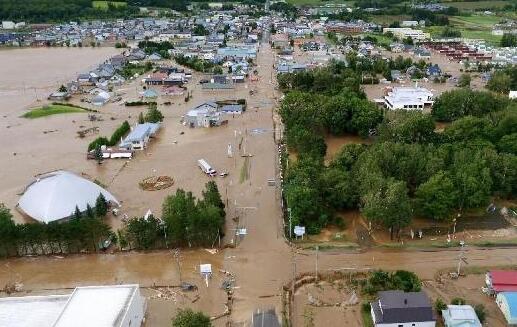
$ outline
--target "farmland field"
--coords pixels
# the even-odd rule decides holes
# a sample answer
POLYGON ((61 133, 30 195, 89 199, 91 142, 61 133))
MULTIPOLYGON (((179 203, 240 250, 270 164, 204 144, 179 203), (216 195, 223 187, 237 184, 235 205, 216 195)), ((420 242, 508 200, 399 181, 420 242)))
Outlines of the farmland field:
POLYGON ((371 15, 371 20, 377 24, 386 25, 393 23, 394 21, 398 21, 400 22, 406 20, 410 20, 412 16, 406 15, 371 15))
POLYGON ((472 27, 487 28, 491 29, 492 25, 499 23, 503 18, 495 16, 479 15, 473 15, 471 16, 453 16, 448 18, 450 22, 455 25, 462 25, 466 27, 472 27))
POLYGON ((93 8, 102 9, 107 9, 108 7, 108 3, 116 7, 120 7, 127 6, 127 4, 126 2, 118 1, 99 1, 95 0, 97 1, 92 1, 92 6, 93 8))
MULTIPOLYGON (((500 40, 502 36, 496 36, 491 34, 491 29, 475 28, 467 27, 460 25, 452 25, 459 30, 464 38, 475 39, 483 39, 488 43, 492 45, 499 45, 500 40)), ((441 26, 433 26, 425 28, 426 32, 430 33, 432 37, 440 37, 442 32, 445 27, 441 26)))
POLYGON ((507 1, 497 0, 495 1, 471 1, 473 2, 465 1, 457 1, 449 2, 443 1, 443 3, 449 6, 458 8, 459 9, 468 10, 472 10, 486 8, 501 8, 510 3, 507 1))

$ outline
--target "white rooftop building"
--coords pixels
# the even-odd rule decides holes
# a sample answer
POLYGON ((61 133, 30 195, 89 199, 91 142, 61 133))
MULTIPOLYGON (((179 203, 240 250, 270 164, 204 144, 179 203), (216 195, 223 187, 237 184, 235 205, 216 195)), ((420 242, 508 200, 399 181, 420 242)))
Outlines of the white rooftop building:
POLYGON ((89 326, 104 327, 139 327, 143 324, 146 308, 145 298, 140 294, 139 285, 115 285, 108 286, 77 287, 72 294, 63 295, 15 297, 0 298, 0 326, 47 327, 84 327, 89 326))
POLYGON ((431 107, 434 103, 433 98, 433 93, 425 88, 419 87, 395 87, 383 98, 384 106, 389 109, 395 110, 399 109, 412 110, 422 110, 425 108, 431 107))
POLYGON ((29 185, 20 199, 17 206, 27 215, 40 222, 47 223, 67 218, 72 216, 77 206, 81 212, 85 211, 88 204, 93 208, 99 195, 101 192, 107 201, 117 205, 119 204, 115 197, 110 193, 98 185, 73 173, 65 171, 56 171, 38 176, 36 180, 29 185))

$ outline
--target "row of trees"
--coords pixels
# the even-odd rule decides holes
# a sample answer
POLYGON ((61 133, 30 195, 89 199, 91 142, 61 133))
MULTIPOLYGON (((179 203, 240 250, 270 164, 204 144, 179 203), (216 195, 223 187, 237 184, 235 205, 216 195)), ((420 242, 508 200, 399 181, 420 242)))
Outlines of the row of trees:
POLYGON ((108 209, 108 205, 101 193, 97 200, 95 208, 88 206, 86 211, 82 213, 76 208, 75 212, 70 214, 72 218, 67 221, 61 222, 51 222, 47 224, 32 223, 20 224, 15 224, 12 219, 12 215, 9 210, 2 204, 0 204, 0 256, 7 257, 13 256, 36 255, 61 254, 79 253, 85 251, 93 252, 98 251, 104 248, 103 242, 113 236, 109 226, 102 219, 106 214, 108 209))
POLYGON ((460 89, 444 93, 436 102, 431 115, 418 112, 395 111, 383 114, 376 106, 361 98, 360 94, 349 93, 320 95, 310 88, 308 92, 290 91, 285 97, 280 110, 286 129, 287 147, 297 153, 297 160, 289 164, 284 183, 284 195, 289 208, 292 225, 305 225, 310 233, 316 233, 329 223, 340 223, 334 219, 336 211, 347 209, 360 209, 366 218, 375 224, 391 230, 392 237, 409 224, 415 215, 437 220, 451 220, 458 212, 487 205, 491 196, 510 197, 517 195, 517 108, 506 99, 489 93, 460 89), (353 144, 345 145, 331 163, 324 163, 326 148, 324 137, 326 133, 336 134, 351 133, 365 136, 369 134, 376 135, 374 145, 353 144), (442 131, 436 131, 434 119, 453 122, 442 131))
POLYGON ((175 194, 168 196, 163 203, 161 220, 154 217, 142 218, 134 218, 128 221, 127 226, 118 233, 121 247, 124 248, 149 249, 167 246, 207 246, 211 247, 216 244, 220 237, 224 235, 225 213, 225 206, 221 198, 217 185, 214 181, 209 181, 206 185, 201 199, 196 199, 191 192, 178 189, 175 194))
POLYGON ((130 129, 131 129, 129 124, 128 121, 124 121, 113 133, 111 137, 109 139, 105 137, 99 137, 97 138, 88 145, 88 151, 94 150, 95 149, 103 145, 112 146, 116 145, 116 144, 121 141, 119 140, 128 133, 129 133, 130 129))

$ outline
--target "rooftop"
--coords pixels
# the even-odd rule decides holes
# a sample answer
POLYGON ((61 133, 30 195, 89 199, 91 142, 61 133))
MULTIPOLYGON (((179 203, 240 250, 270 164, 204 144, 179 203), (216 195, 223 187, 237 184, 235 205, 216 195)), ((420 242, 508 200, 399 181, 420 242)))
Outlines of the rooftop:
POLYGON ((115 286, 105 286, 83 287, 76 288, 70 297, 70 299, 61 313, 53 326, 58 327, 72 326, 79 327, 86 326, 107 327, 118 326, 125 314, 132 297, 138 289, 138 285, 119 285, 115 286))

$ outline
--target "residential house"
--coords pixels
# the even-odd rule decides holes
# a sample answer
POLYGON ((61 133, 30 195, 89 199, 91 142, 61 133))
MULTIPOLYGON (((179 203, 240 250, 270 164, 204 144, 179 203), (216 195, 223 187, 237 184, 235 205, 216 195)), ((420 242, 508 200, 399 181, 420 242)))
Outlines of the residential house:
POLYGON ((444 322, 445 327, 482 327, 482 325, 478 318, 474 309, 469 305, 448 305, 446 310, 442 310, 442 315, 444 322))
POLYGON ((110 100, 111 96, 108 92, 100 90, 93 98, 92 97, 91 103, 96 106, 102 106, 104 105, 110 100))
POLYGON ((378 299, 371 303, 371 313, 373 322, 375 327, 435 327, 436 323, 433 313, 433 308, 430 300, 424 292, 405 292, 398 290, 393 291, 383 291, 378 293, 378 299))
POLYGON ((428 76, 433 77, 437 77, 442 75, 442 72, 440 68, 437 64, 435 64, 428 67, 426 72, 428 76))
POLYGON ((123 149, 132 150, 142 150, 146 148, 149 142, 150 138, 154 137, 160 128, 160 123, 145 123, 143 124, 137 124, 120 144, 119 147, 123 149))
POLYGON ((496 297, 496 304, 500 309, 504 316, 509 326, 517 326, 517 292, 499 292, 496 297))
POLYGON ((501 270, 493 270, 486 273, 485 278, 485 282, 487 286, 490 293, 495 294, 501 292, 517 292, 517 271, 507 270, 509 271, 501 270))
POLYGON ((188 111, 184 117, 184 124, 190 127, 209 127, 221 125, 222 121, 221 113, 218 110, 218 105, 214 102, 207 102, 202 104, 201 104, 188 111))

